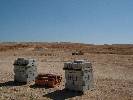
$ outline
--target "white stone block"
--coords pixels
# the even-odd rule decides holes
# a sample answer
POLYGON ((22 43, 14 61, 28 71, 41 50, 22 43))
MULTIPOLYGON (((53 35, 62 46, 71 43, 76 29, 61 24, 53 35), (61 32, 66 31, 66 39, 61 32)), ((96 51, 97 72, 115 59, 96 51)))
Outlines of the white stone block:
POLYGON ((21 58, 17 58, 19 59, 15 60, 14 65, 14 71, 15 75, 14 76, 14 80, 20 82, 26 82, 26 83, 31 81, 34 80, 35 80, 35 78, 37 75, 37 67, 36 60, 34 59, 29 59, 21 58))
POLYGON ((65 76, 66 81, 65 86, 65 88, 72 90, 78 91, 82 91, 83 92, 87 90, 92 88, 93 86, 93 75, 92 66, 90 62, 87 62, 80 60, 76 61, 70 63, 70 62, 64 64, 65 76))

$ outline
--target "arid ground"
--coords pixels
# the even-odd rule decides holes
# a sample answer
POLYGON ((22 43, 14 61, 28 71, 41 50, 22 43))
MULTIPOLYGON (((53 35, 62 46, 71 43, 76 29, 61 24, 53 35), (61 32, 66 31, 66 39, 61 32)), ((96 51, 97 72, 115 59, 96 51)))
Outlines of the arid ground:
POLYGON ((1 43, 0 46, 0 100, 49 100, 47 99, 60 100, 68 99, 73 100, 133 100, 133 45, 128 44, 126 45, 120 45, 116 44, 112 45, 94 45, 74 43, 1 43), (63 79, 61 85, 54 88, 40 87, 35 86, 33 81, 30 83, 25 85, 23 84, 17 84, 13 82, 15 80, 13 79, 14 75, 13 68, 14 68, 13 64, 14 60, 18 58, 19 57, 34 58, 36 59, 38 64, 37 69, 38 69, 38 73, 51 73, 59 75, 62 75, 63 79), (89 89, 83 96, 82 94, 64 90, 64 75, 63 66, 64 62, 76 60, 77 59, 83 59, 91 62, 93 66, 94 82, 94 88, 91 92, 89 89), (71 53, 76 51, 81 51, 85 54, 83 55, 71 55, 73 54, 71 53))

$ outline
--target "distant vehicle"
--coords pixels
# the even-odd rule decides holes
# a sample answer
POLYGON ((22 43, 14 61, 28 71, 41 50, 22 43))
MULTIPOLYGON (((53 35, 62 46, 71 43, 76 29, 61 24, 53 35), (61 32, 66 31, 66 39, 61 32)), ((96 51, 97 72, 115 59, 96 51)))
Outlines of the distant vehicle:
POLYGON ((36 77, 35 81, 35 85, 41 86, 45 86, 53 88, 54 87, 58 85, 60 85, 61 81, 62 81, 62 77, 58 75, 50 74, 40 74, 36 77))
POLYGON ((71 53, 73 54, 71 55, 81 55, 85 54, 81 51, 76 51, 71 53))

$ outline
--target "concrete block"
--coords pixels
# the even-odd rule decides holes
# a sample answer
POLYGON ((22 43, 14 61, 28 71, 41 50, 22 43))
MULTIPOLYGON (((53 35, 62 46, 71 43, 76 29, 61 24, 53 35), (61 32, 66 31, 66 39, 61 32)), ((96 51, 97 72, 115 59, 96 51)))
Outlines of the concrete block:
POLYGON ((34 59, 18 58, 19 59, 15 60, 14 65, 14 72, 15 76, 14 74, 14 80, 20 82, 26 82, 27 83, 31 81, 35 80, 35 78, 37 75, 37 67, 36 60, 34 59))
POLYGON ((65 88, 70 89, 68 90, 80 91, 84 92, 88 90, 89 89, 93 88, 93 75, 92 66, 90 62, 86 62, 82 60, 78 60, 73 62, 68 62, 64 64, 64 68, 63 68, 65 71, 65 80, 66 78, 65 88))

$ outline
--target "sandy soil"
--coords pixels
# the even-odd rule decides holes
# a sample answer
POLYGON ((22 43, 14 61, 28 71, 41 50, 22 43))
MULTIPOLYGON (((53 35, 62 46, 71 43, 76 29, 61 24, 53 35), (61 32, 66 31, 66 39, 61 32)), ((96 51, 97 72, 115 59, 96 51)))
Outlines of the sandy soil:
POLYGON ((12 44, 8 43, 9 44, 0 44, 0 100, 46 100, 50 99, 57 100, 62 100, 66 99, 75 100, 133 100, 133 45, 115 45, 111 46, 107 45, 101 46, 90 45, 78 44, 53 44, 41 43, 23 44, 15 44, 17 43, 12 44), (13 76, 14 76, 13 69, 13 61, 19 57, 35 58, 37 60, 38 64, 38 73, 51 73, 55 74, 62 75, 63 79, 61 85, 54 88, 38 87, 35 86, 33 81, 30 83, 25 85, 21 84, 16 84, 12 81, 14 81, 13 76), (83 96, 82 94, 64 90, 64 75, 63 66, 64 62, 74 60, 76 59, 83 59, 87 60, 91 62, 93 66, 94 76, 94 89, 91 91, 87 91, 83 96), (74 50, 80 50, 84 51, 84 55, 77 55, 75 56, 71 55, 74 50))

